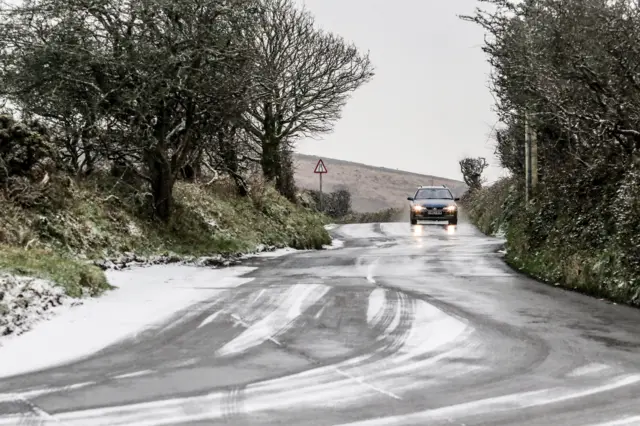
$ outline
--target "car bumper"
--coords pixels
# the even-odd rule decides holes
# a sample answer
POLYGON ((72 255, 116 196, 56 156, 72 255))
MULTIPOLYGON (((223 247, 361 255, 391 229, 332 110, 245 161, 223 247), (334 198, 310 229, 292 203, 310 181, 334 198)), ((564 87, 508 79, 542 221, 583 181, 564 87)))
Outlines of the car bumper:
POLYGON ((425 211, 426 212, 412 212, 410 217, 414 220, 433 221, 448 221, 457 219, 457 212, 450 213, 448 212, 442 212, 442 214, 429 214, 425 211))

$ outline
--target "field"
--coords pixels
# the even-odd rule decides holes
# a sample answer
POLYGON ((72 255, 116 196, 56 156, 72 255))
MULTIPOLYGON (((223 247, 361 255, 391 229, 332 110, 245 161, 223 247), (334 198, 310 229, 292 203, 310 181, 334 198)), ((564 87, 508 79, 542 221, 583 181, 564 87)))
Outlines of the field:
MULTIPOLYGON (((372 212, 390 208, 407 208, 408 204, 406 197, 411 195, 419 185, 447 185, 457 197, 467 189, 463 182, 434 176, 417 174, 398 170, 327 158, 322 158, 329 172, 323 176, 323 191, 330 192, 343 187, 349 190, 352 195, 353 210, 359 212, 372 212)), ((307 189, 318 189, 318 176, 313 171, 319 157, 297 154, 293 157, 296 169, 295 176, 297 186, 307 189)))

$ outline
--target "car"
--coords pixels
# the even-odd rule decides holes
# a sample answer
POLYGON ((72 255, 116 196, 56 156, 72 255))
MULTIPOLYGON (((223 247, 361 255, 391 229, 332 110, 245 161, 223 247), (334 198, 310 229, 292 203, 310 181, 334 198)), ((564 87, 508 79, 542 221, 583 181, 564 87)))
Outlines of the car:
POLYGON ((410 201, 410 221, 411 225, 416 225, 419 220, 447 221, 450 225, 456 225, 458 221, 458 206, 455 202, 461 200, 454 196, 446 186, 422 186, 418 188, 414 196, 406 198, 410 201))

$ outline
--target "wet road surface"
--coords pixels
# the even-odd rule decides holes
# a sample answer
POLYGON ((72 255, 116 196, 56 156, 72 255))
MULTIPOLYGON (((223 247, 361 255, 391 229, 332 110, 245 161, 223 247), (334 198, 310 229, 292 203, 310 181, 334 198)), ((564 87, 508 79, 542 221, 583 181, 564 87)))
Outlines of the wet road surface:
POLYGON ((484 236, 467 224, 451 227, 389 223, 340 226, 331 232, 345 242, 344 249, 297 253, 281 258, 252 260, 259 268, 248 275, 254 280, 184 312, 165 325, 70 365, 0 380, 0 425, 345 425, 356 426, 395 425, 640 425, 640 312, 541 284, 515 273, 505 265, 497 252, 501 242, 484 236))

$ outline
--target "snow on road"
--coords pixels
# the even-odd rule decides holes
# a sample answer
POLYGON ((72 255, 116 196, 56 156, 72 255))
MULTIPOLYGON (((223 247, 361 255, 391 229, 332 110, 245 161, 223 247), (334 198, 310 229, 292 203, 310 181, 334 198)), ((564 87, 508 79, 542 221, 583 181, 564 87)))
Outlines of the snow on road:
POLYGON ((36 324, 32 330, 20 336, 10 336, 4 339, 0 352, 0 377, 11 376, 66 363, 90 355, 119 341, 133 337, 140 332, 169 320, 177 313, 192 305, 213 299, 225 289, 241 285, 252 280, 241 276, 256 268, 236 267, 220 269, 213 269, 179 265, 162 265, 150 267, 107 272, 108 281, 117 288, 99 298, 86 300, 82 305, 65 309, 49 320, 36 324))
MULTIPOLYGON (((245 415, 276 410, 291 410, 304 408, 337 407, 343 408, 358 401, 372 400, 381 396, 397 400, 403 399, 404 393, 435 379, 434 375, 441 375, 443 380, 468 371, 473 367, 457 363, 450 363, 445 358, 463 359, 474 346, 469 344, 472 328, 421 300, 411 300, 399 294, 391 298, 383 293, 395 293, 374 288, 369 299, 372 313, 388 310, 388 315, 399 317, 392 330, 384 332, 394 350, 361 354, 336 363, 320 365, 308 370, 249 384, 243 390, 243 403, 235 407, 229 407, 229 391, 215 390, 208 394, 185 396, 129 404, 52 413, 47 419, 38 418, 39 424, 63 424, 69 426, 154 425, 169 425, 200 421, 223 421, 232 412, 245 415), (401 332, 405 327, 410 331, 406 333, 401 332)), ((277 309, 256 309, 252 306, 246 306, 248 312, 257 311, 256 322, 227 346, 227 352, 238 352, 277 333, 286 322, 296 318, 325 294, 327 289, 324 285, 298 285, 273 296, 278 299, 268 304, 277 309)), ((0 417, 0 425, 13 424, 25 420, 24 414, 0 417)), ((270 297, 259 290, 258 297, 270 297)))
POLYGON ((370 224, 347 224, 340 227, 338 231, 341 234, 353 239, 358 239, 379 238, 383 236, 383 235, 375 231, 373 222, 370 224))
MULTIPOLYGON (((280 345, 276 338, 291 328, 300 315, 319 300, 329 291, 329 287, 320 284, 312 285, 294 285, 290 287, 277 298, 267 305, 269 312, 264 309, 257 309, 253 312, 258 314, 264 313, 264 317, 252 324, 245 323, 247 329, 216 352, 218 356, 226 356, 243 352, 268 340, 271 340, 280 345)), ((245 322, 235 315, 238 321, 245 322)))
POLYGON ((256 253, 244 255, 243 258, 247 259, 252 258, 271 258, 280 257, 291 254, 295 252, 299 252, 304 251, 288 247, 284 247, 270 251, 263 251, 256 253))
POLYGON ((332 241, 331 245, 325 245, 324 244, 323 249, 328 250, 338 249, 344 247, 344 241, 337 239, 333 238, 332 241))

